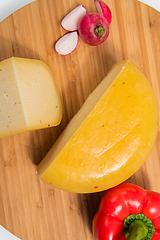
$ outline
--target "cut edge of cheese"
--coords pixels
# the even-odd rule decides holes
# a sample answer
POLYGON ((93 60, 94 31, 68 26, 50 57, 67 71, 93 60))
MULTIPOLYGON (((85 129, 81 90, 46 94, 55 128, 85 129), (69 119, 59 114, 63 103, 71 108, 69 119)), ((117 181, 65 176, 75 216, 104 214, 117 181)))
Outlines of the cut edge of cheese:
MULTIPOLYGON (((14 59, 16 58, 12 57, 10 58, 11 60, 14 71, 15 76, 18 88, 19 93, 21 100, 21 102, 24 110, 24 106, 22 97, 22 93, 21 93, 19 84, 18 77, 16 71, 16 69, 14 59)), ((23 111, 26 124, 26 126, 28 129, 29 131, 29 127, 26 115, 25 110, 23 111)), ((6 61, 9 60, 8 58, 6 61)))
POLYGON ((60 124, 62 117, 62 110, 61 101, 57 86, 51 69, 45 62, 38 60, 19 58, 14 58, 14 63, 16 71, 17 79, 23 103, 25 113, 28 124, 30 130, 36 130, 39 123, 39 128, 46 128, 56 126, 60 124), (25 71, 29 81, 25 78, 25 71), (32 91, 32 94, 28 94, 29 91, 32 91), (39 104, 37 103, 42 102, 39 104))
POLYGON ((81 125, 87 116, 91 111, 94 107, 96 103, 100 100, 102 96, 106 91, 106 90, 123 69, 123 67, 127 64, 132 62, 129 60, 125 60, 121 62, 114 65, 103 80, 96 88, 88 97, 80 109, 71 120, 67 126, 56 141, 52 147, 44 158, 40 163, 38 166, 37 173, 38 173, 38 177, 41 178, 43 174, 48 167, 49 167, 53 160, 58 154, 72 136, 78 129, 81 125), (62 142, 61 143, 61 144, 58 143, 62 142), (113 70, 114 67, 114 72, 113 70))

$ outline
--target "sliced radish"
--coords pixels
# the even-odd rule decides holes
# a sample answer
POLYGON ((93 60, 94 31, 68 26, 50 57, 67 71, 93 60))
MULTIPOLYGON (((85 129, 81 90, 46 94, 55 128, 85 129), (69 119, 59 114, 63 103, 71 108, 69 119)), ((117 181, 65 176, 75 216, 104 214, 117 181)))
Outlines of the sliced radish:
POLYGON ((107 3, 106 5, 103 1, 99 0, 94 0, 96 8, 98 13, 104 16, 107 20, 109 25, 111 24, 112 18, 111 10, 110 9, 107 5, 107 3))
POLYGON ((74 51, 77 46, 78 42, 78 32, 76 31, 72 32, 70 32, 61 37, 56 43, 55 45, 55 49, 58 54, 63 55, 67 55, 74 51))
POLYGON ((84 6, 82 5, 80 5, 74 9, 64 17, 61 23, 61 26, 66 30, 70 31, 74 31, 78 29, 78 25, 81 19, 87 12, 84 6))

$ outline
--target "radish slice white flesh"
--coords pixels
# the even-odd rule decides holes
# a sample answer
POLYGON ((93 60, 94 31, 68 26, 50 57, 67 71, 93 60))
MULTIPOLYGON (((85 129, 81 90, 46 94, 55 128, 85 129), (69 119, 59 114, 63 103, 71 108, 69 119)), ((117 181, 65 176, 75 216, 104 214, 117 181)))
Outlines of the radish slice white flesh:
POLYGON ((107 5, 107 3, 106 5, 103 1, 99 0, 95 0, 94 2, 98 13, 103 16, 105 17, 108 22, 109 26, 111 24, 112 18, 111 10, 110 9, 107 5))
POLYGON ((83 16, 87 13, 87 12, 84 6, 82 5, 80 5, 74 9, 69 13, 65 16, 61 22, 61 26, 66 30, 70 31, 74 31, 78 29, 78 25, 83 16))
POLYGON ((77 31, 73 32, 68 33, 63 36, 56 42, 55 47, 56 52, 61 55, 67 55, 74 51, 77 46, 78 42, 78 35, 77 31))

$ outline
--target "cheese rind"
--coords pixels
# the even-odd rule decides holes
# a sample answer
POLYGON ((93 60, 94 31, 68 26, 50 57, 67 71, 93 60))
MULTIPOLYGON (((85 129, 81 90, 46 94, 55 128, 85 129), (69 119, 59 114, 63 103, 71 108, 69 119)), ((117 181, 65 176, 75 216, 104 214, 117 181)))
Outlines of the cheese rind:
POLYGON ((98 192, 112 187, 124 181, 137 171, 147 158, 155 142, 158 129, 158 110, 156 98, 153 90, 149 82, 141 72, 129 59, 114 66, 107 76, 88 98, 80 110, 74 117, 60 136, 51 149, 38 166, 38 175, 40 179, 55 187, 66 191, 82 193, 98 192))
POLYGON ((52 72, 48 65, 43 62, 39 60, 33 60, 21 58, 13 58, 15 57, 0 62, 0 87, 1 91, 0 96, 0 137, 3 137, 24 132, 58 125, 61 121, 62 115, 61 101, 52 72))

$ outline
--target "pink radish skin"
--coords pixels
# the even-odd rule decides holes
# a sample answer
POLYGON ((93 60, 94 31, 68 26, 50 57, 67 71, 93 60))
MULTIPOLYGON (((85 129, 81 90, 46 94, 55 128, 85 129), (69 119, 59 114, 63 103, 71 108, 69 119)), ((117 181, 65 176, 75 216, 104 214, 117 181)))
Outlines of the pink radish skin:
POLYGON ((107 3, 106 5, 103 1, 99 0, 94 0, 95 5, 98 13, 105 17, 107 20, 110 26, 112 19, 112 14, 110 9, 107 5, 107 3))
POLYGON ((79 37, 78 36, 78 32, 76 31, 72 32, 70 32, 64 35, 56 42, 55 47, 56 52, 60 55, 67 55, 74 51, 78 44, 79 37))
POLYGON ((82 18, 79 24, 78 29, 79 35, 84 42, 92 46, 94 46, 98 45, 102 43, 108 38, 109 32, 109 25, 106 19, 101 15, 97 13, 88 13, 82 18))
POLYGON ((87 11, 83 5, 80 5, 74 9, 63 18, 61 22, 61 26, 66 30, 70 31, 74 31, 78 29, 78 25, 81 19, 87 12, 87 11))

